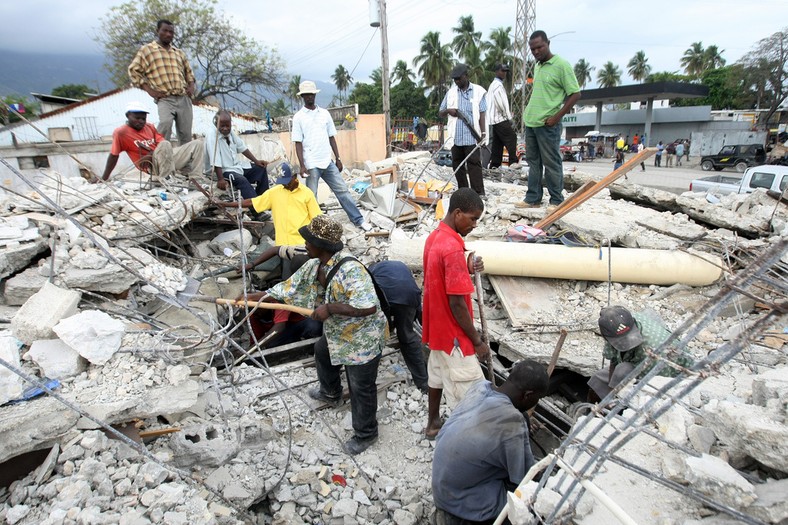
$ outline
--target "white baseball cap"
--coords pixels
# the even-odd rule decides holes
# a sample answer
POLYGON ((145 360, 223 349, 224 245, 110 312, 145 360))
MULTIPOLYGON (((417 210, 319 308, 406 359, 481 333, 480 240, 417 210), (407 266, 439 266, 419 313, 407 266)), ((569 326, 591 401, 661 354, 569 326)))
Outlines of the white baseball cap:
POLYGON ((126 106, 125 113, 131 112, 136 113, 149 113, 148 109, 139 101, 130 101, 126 106))

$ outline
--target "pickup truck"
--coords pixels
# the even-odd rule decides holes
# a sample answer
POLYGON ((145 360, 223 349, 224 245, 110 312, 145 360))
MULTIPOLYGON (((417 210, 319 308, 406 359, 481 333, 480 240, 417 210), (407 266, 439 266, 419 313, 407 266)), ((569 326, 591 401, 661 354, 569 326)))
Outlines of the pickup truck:
POLYGON ((733 193, 749 193, 758 188, 775 191, 781 193, 788 187, 788 166, 768 165, 747 168, 743 176, 729 176, 723 175, 711 176, 693 180, 690 185, 689 191, 696 192, 711 192, 723 195, 733 193))
POLYGON ((711 171, 712 169, 719 171, 728 167, 734 167, 738 172, 743 173, 748 167, 755 166, 765 163, 766 159, 766 155, 764 147, 759 144, 751 144, 747 145, 724 145, 717 155, 702 156, 700 166, 705 171, 711 171))

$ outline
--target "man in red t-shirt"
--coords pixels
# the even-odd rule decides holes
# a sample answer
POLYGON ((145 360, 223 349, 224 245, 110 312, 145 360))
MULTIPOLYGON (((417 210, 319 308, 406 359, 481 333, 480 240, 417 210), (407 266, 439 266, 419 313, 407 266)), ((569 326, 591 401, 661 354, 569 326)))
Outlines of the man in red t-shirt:
MULTIPOLYGON (((484 377, 478 362, 489 357, 490 349, 474 326, 473 321, 471 298, 474 289, 467 265, 463 238, 474 229, 484 209, 484 205, 479 195, 469 188, 460 188, 451 197, 447 215, 430 235, 425 244, 423 257, 424 279, 423 324, 422 340, 431 350, 428 365, 428 420, 425 432, 427 439, 434 439, 441 427, 440 406, 442 394, 446 390, 448 405, 453 406, 462 399, 470 386, 484 377)), ((476 259, 475 271, 483 271, 484 267, 480 257, 476 259)))
POLYGON ((202 140, 195 140, 174 148, 156 129, 153 125, 146 123, 148 112, 144 105, 139 102, 130 102, 126 108, 127 123, 114 130, 111 151, 108 157, 102 179, 108 180, 118 161, 120 153, 125 151, 137 168, 158 178, 165 178, 178 171, 190 176, 199 175, 203 169, 204 146, 202 140))

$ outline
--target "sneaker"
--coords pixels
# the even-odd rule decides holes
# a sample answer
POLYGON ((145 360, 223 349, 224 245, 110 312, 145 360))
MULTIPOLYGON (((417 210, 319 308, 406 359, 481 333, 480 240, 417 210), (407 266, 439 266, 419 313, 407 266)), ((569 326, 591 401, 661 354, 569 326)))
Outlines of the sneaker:
POLYGON ((366 232, 372 231, 373 227, 370 223, 366 222, 368 221, 363 221, 362 223, 358 225, 359 228, 366 232))
POLYGON ((546 212, 548 215, 555 211, 558 207, 560 205, 550 205, 546 207, 546 212))
POLYGON ((341 395, 337 396, 330 396, 322 392, 319 387, 313 387, 308 390, 308 394, 310 398, 323 402, 335 407, 342 403, 341 395))
POLYGON ((521 201, 514 204, 515 208, 539 208, 541 207, 541 203, 529 203, 525 201, 521 201))
POLYGON ((359 454, 363 452, 368 448, 375 442, 377 441, 378 437, 377 435, 372 437, 364 439, 359 438, 354 436, 344 443, 342 448, 347 454, 351 455, 355 455, 359 454))

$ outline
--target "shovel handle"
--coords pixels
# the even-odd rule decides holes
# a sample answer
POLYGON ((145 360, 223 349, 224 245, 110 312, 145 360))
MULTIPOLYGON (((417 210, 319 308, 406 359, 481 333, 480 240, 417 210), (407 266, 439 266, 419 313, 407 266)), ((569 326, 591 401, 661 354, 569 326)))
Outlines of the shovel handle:
POLYGON ((232 306, 243 306, 245 305, 253 308, 256 307, 264 309, 277 310, 284 310, 300 314, 306 317, 310 317, 314 310, 302 307, 280 303, 274 303, 258 301, 249 301, 201 296, 196 296, 192 299, 206 301, 232 306))

